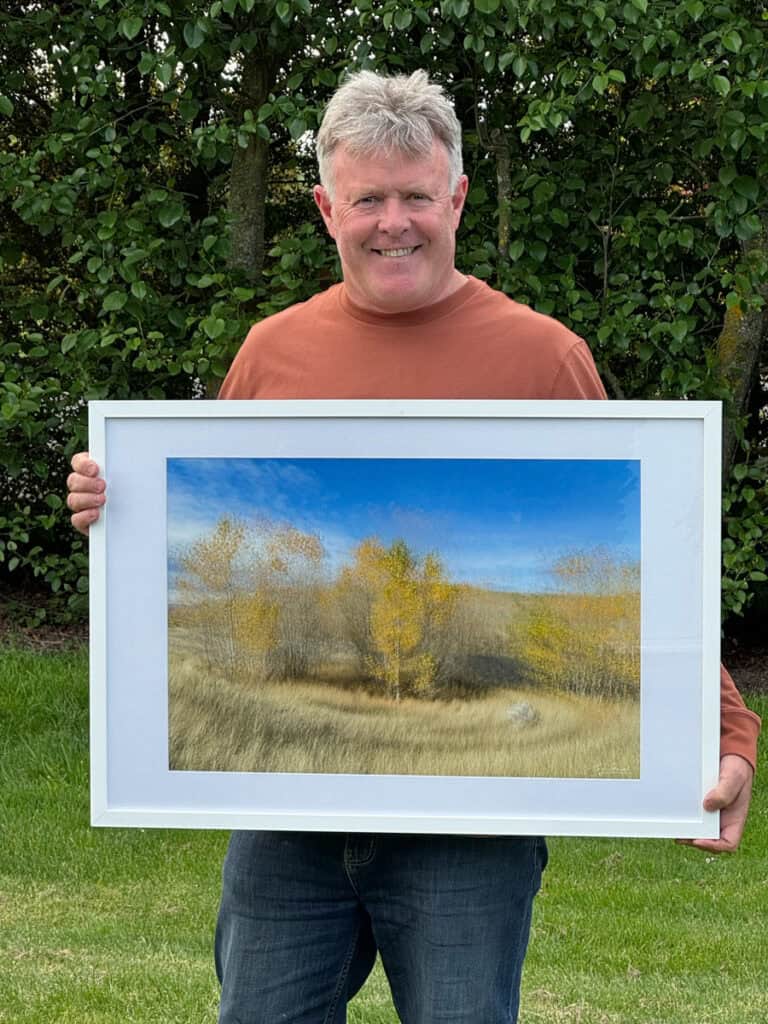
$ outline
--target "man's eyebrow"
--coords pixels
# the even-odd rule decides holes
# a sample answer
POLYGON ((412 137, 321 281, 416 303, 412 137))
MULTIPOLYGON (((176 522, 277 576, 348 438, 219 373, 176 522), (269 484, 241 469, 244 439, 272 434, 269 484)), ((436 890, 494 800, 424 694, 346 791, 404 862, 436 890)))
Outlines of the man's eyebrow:
POLYGON ((353 186, 350 190, 351 194, 356 195, 379 194, 385 192, 396 192, 400 194, 422 193, 427 194, 433 194, 436 190, 430 186, 424 183, 410 183, 400 189, 394 189, 389 186, 353 186))

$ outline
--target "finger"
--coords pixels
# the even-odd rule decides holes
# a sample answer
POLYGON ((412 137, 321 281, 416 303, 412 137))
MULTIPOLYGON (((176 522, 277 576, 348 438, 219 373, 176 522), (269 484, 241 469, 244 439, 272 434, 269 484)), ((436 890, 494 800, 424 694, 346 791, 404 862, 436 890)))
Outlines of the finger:
POLYGON ((105 502, 106 498, 103 493, 73 492, 67 496, 66 503, 69 509, 73 512, 77 513, 88 510, 98 510, 105 502))
POLYGON ((71 520, 72 526, 79 532, 87 536, 90 528, 99 518, 99 509, 89 509, 72 515, 71 520))
POLYGON ((100 477, 92 477, 73 472, 67 478, 66 483, 68 491, 73 492, 99 493, 104 491, 106 486, 105 481, 100 477))
POLYGON ((747 777, 733 773, 728 773, 727 775, 723 775, 717 785, 704 796, 703 806, 706 811, 714 811, 727 808, 738 803, 748 807, 751 788, 751 775, 747 777))
POLYGON ((743 783, 739 780, 730 779, 723 780, 712 790, 705 795, 703 802, 703 806, 706 811, 711 812, 724 809, 734 803, 740 793, 743 783))
POLYGON ((96 477, 99 473, 99 468, 96 462, 91 459, 88 452, 80 452, 72 456, 71 463, 71 467, 76 473, 91 477, 96 477))
POLYGON ((724 829, 719 839, 701 839, 687 840, 686 844, 706 852, 712 853, 717 855, 725 853, 732 853, 736 851, 739 845, 741 837, 740 831, 737 836, 730 833, 728 829, 724 829))

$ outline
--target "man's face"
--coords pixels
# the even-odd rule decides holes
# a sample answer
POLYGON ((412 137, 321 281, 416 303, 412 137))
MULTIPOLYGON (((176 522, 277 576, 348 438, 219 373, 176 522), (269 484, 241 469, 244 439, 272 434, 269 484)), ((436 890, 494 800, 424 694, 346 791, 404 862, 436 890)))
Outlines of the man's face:
POLYGON ((462 284, 464 279, 454 267, 455 237, 467 190, 467 178, 462 176, 453 195, 450 191, 447 151, 442 143, 434 142, 430 156, 413 159, 399 153, 354 157, 341 145, 332 156, 334 200, 322 186, 315 186, 315 200, 339 252, 346 287, 352 302, 376 312, 392 313, 413 310, 441 300, 462 284))

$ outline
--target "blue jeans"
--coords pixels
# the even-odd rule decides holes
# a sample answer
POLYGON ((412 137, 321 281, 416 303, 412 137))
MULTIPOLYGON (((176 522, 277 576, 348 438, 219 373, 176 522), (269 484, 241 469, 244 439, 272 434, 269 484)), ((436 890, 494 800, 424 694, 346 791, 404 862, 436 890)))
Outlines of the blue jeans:
POLYGON ((513 1024, 517 1020, 520 978, 529 935, 532 905, 547 858, 545 840, 534 837, 491 838, 352 834, 236 832, 232 836, 223 871, 223 891, 216 936, 216 964, 222 990, 219 1024, 345 1024, 346 1006, 371 972, 378 948, 402 1024, 513 1024))

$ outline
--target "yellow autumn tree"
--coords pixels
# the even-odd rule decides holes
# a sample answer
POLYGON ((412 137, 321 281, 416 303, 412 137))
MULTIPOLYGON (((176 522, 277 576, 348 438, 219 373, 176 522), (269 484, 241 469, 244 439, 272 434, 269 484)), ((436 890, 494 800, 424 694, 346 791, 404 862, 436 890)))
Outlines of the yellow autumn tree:
POLYGON ((247 524, 230 518, 221 518, 211 534, 195 542, 179 554, 180 575, 177 583, 183 606, 174 616, 195 630, 210 667, 234 676, 298 678, 308 674, 319 651, 318 595, 325 553, 319 537, 266 519, 247 524))
POLYGON ((412 692, 423 695, 432 693, 441 663, 438 642, 441 630, 448 622, 457 599, 458 587, 446 580, 440 560, 433 553, 420 560, 401 539, 386 548, 376 538, 367 538, 355 548, 353 565, 343 568, 336 586, 337 597, 348 627, 348 636, 360 654, 363 665, 372 676, 385 684, 390 695, 398 701, 406 684, 412 692))
POLYGON ((279 609, 276 603, 261 593, 241 593, 235 598, 233 624, 233 637, 236 647, 250 663, 249 668, 262 678, 268 674, 268 663, 270 654, 277 647, 279 639, 279 609))
POLYGON ((515 621, 509 626, 509 645, 511 653, 522 658, 532 682, 571 692, 609 698, 638 697, 640 682, 640 607, 639 568, 638 563, 618 560, 603 548, 563 555, 552 566, 552 574, 557 584, 557 593, 533 597, 528 613, 522 623, 515 621))
POLYGON ((274 622, 275 636, 272 658, 272 673, 282 678, 299 679, 313 674, 321 657, 324 632, 321 619, 323 580, 325 549, 319 537, 291 526, 265 526, 263 536, 263 561, 259 572, 261 592, 268 593, 278 611, 274 622))
POLYGON ((383 577, 383 584, 376 594, 371 611, 371 634, 376 653, 370 664, 374 673, 385 682, 391 695, 396 701, 400 699, 403 670, 407 658, 414 653, 422 637, 422 620, 416 562, 404 541, 394 541, 390 548, 381 552, 379 559, 379 567, 383 577))
POLYGON ((177 585, 186 614, 185 618, 195 629, 209 667, 231 672, 237 660, 237 649, 235 641, 236 606, 238 595, 238 563, 243 551, 246 531, 243 522, 225 517, 219 520, 211 534, 191 544, 179 554, 178 561, 181 570, 177 585))

